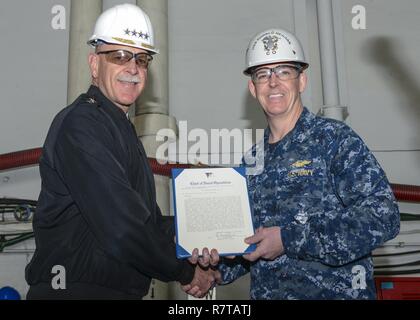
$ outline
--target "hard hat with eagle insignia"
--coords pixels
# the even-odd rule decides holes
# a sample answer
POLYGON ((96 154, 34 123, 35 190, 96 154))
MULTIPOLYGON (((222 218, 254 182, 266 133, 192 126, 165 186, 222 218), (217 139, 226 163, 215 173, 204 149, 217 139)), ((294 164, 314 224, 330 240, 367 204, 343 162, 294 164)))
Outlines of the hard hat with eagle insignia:
POLYGON ((297 38, 291 33, 281 29, 269 29, 259 33, 253 37, 248 46, 246 53, 246 58, 244 74, 246 75, 250 75, 254 67, 262 65, 274 63, 288 62, 299 63, 305 70, 309 65, 305 58, 303 49, 297 38))

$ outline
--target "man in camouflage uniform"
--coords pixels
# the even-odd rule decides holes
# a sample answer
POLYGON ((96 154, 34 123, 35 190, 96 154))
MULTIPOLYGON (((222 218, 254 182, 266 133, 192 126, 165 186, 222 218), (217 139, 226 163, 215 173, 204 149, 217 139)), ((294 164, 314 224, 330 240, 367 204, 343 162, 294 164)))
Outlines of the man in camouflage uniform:
MULTIPOLYGON (((301 47, 295 36, 283 30, 273 29, 258 34, 251 42, 247 51, 247 65, 244 73, 251 76, 248 86, 251 93, 259 102, 265 113, 268 124, 264 138, 264 165, 262 173, 248 176, 250 198, 256 234, 246 239, 248 244, 257 243, 256 251, 233 260, 223 259, 219 265, 223 280, 222 284, 230 283, 247 272, 251 272, 251 299, 374 299, 376 295, 373 274, 371 251, 399 233, 399 209, 385 174, 373 155, 358 135, 344 123, 316 116, 303 106, 300 95, 305 89, 307 78, 304 70, 308 67, 301 47)), ((254 145, 253 154, 257 151, 254 145)))

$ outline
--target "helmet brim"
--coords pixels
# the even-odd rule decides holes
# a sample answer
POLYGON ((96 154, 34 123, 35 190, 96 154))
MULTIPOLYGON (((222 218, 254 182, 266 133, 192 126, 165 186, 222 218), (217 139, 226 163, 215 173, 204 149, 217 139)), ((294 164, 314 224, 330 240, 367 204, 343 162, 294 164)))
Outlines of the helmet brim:
POLYGON ((152 55, 157 54, 160 52, 156 48, 152 46, 145 43, 119 38, 112 38, 104 37, 98 38, 94 37, 88 41, 87 42, 90 46, 95 47, 101 44, 117 45, 121 45, 145 50, 151 54, 152 55))
POLYGON ((295 64, 301 66, 302 70, 301 68, 301 72, 309 67, 309 65, 308 63, 303 61, 287 60, 274 60, 270 62, 258 63, 249 67, 243 71, 243 74, 250 77, 254 69, 261 66, 278 63, 286 63, 295 64))

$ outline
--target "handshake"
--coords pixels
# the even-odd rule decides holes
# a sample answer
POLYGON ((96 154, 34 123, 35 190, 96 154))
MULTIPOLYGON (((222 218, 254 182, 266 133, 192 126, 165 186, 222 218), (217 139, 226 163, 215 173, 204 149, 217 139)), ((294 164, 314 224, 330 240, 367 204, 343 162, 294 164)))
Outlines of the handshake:
MULTIPOLYGON (((217 249, 212 249, 210 253, 207 247, 203 249, 201 258, 199 255, 199 251, 197 248, 193 250, 192 255, 189 259, 190 263, 196 266, 194 277, 191 283, 181 287, 185 292, 197 298, 203 298, 208 292, 208 291, 218 284, 222 283, 222 277, 217 267, 220 259, 217 249)), ((248 254, 242 255, 243 259, 253 262, 259 259, 269 260, 273 260, 279 256, 283 255, 285 251, 281 237, 281 230, 279 226, 265 228, 261 227, 256 230, 254 235, 249 237, 244 240, 246 244, 256 244, 256 250, 248 254)), ((235 258, 235 256, 228 256, 225 258, 235 258)))
POLYGON ((199 251, 197 248, 193 250, 192 255, 188 260, 191 264, 195 265, 195 272, 194 277, 190 284, 185 285, 181 286, 182 290, 188 294, 197 298, 202 298, 213 288, 217 285, 221 283, 221 275, 217 268, 219 261, 219 257, 218 253, 216 249, 212 249, 210 253, 208 249, 206 248, 203 249, 201 258, 199 255, 199 251))

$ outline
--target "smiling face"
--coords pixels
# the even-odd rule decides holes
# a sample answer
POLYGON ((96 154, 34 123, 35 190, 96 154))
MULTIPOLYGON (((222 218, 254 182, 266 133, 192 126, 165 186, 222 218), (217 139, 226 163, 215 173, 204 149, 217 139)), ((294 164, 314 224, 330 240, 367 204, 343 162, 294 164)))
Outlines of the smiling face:
POLYGON ((119 107, 125 112, 127 112, 129 107, 134 103, 144 89, 147 78, 147 68, 137 66, 135 60, 133 59, 122 65, 120 65, 107 61, 107 58, 105 54, 96 54, 99 52, 122 49, 129 51, 135 54, 142 52, 146 53, 146 50, 125 46, 104 44, 97 47, 96 52, 89 54, 89 62, 92 78, 92 83, 97 86, 105 96, 119 107))
MULTIPOLYGON (((307 80, 306 74, 302 72, 296 79, 286 80, 279 80, 275 74, 271 74, 271 75, 266 83, 255 83, 249 79, 248 86, 251 93, 259 102, 265 113, 268 120, 278 118, 287 118, 300 112, 303 108, 300 95, 305 89, 307 80)), ((273 68, 280 65, 278 62, 274 64, 265 65, 255 69, 257 70, 264 68, 273 68)))

